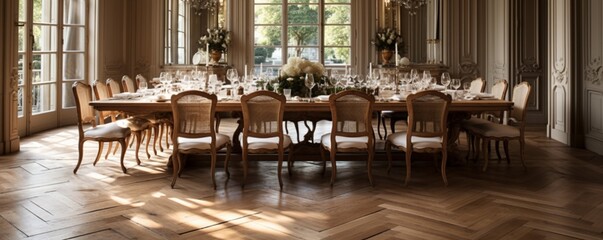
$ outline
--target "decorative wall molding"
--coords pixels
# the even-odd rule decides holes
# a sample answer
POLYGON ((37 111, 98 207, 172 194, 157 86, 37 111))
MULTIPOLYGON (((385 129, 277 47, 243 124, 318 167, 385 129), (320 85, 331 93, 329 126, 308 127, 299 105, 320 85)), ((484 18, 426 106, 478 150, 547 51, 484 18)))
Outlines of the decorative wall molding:
POLYGON ((12 97, 10 98, 14 101, 17 101, 18 99, 18 87, 19 77, 18 68, 13 68, 11 72, 10 89, 10 94, 12 97))
POLYGON ((523 60, 519 67, 517 71, 518 74, 527 73, 538 73, 542 72, 542 68, 540 64, 538 63, 536 59, 532 57, 533 58, 528 58, 523 60))
POLYGON ((601 59, 601 57, 596 57, 598 58, 593 58, 586 66, 584 71, 585 73, 585 81, 596 85, 600 85, 602 68, 601 59))
POLYGON ((459 68, 460 74, 462 80, 472 80, 478 77, 479 75, 479 65, 471 60, 469 59, 465 59, 459 64, 459 68))

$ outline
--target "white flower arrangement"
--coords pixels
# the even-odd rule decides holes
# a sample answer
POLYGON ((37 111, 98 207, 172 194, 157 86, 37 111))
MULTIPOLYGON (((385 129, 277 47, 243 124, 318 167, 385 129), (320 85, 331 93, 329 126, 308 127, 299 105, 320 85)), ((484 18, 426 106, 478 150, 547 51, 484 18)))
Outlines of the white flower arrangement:
MULTIPOLYGON (((324 66, 320 63, 307 60, 297 57, 292 57, 288 59, 287 64, 283 65, 281 69, 281 74, 278 78, 279 84, 278 92, 282 92, 282 89, 288 88, 292 90, 292 96, 307 96, 309 91, 305 85, 304 81, 306 74, 313 74, 317 86, 312 89, 313 96, 326 93, 326 89, 329 84, 328 79, 324 75, 325 71, 324 66)), ((271 90, 271 86, 269 86, 269 90, 271 90)))
POLYGON ((316 77, 322 77, 325 70, 323 65, 317 62, 314 62, 297 57, 292 57, 288 59, 287 64, 283 65, 281 69, 281 76, 286 77, 298 77, 302 76, 306 74, 312 74, 316 77))

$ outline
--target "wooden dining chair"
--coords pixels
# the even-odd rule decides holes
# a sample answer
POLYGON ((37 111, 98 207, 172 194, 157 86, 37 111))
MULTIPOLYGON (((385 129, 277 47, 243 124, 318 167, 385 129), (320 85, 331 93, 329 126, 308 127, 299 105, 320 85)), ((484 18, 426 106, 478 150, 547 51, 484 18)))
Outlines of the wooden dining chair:
MULTIPOLYGON (((92 86, 96 101, 97 100, 105 100, 111 98, 109 91, 110 91, 105 83, 99 80, 95 80, 92 86)), ((99 115, 99 123, 103 124, 111 122, 115 122, 123 115, 118 111, 98 111, 99 115)), ((113 148, 113 142, 109 142, 107 151, 105 155, 105 159, 107 159, 113 148)), ((114 155, 117 150, 117 146, 113 151, 114 155)))
MULTIPOLYGON (((209 153, 211 156, 211 176, 213 187, 216 190, 215 171, 217 159, 217 151, 226 148, 227 154, 225 160, 225 167, 229 161, 231 150, 231 140, 227 135, 216 133, 214 125, 214 117, 217 100, 216 95, 196 90, 188 90, 180 93, 171 97, 171 103, 174 120, 172 161, 173 165, 173 177, 171 187, 173 188, 185 162, 187 155, 196 155, 209 153)), ((229 177, 229 173, 226 167, 226 172, 229 177)))
POLYGON ((482 93, 485 91, 486 85, 485 81, 481 78, 476 78, 470 82, 470 87, 468 91, 471 93, 482 93))
POLYGON ((489 159, 488 143, 492 140, 499 141, 503 141, 504 149, 508 164, 510 161, 510 157, 508 151, 508 142, 511 140, 518 140, 520 144, 520 157, 523 167, 526 168, 524 159, 525 139, 524 135, 525 125, 526 108, 531 91, 531 85, 527 82, 522 82, 514 87, 512 96, 513 108, 509 114, 508 125, 492 122, 485 122, 482 124, 466 126, 467 131, 471 134, 482 140, 482 151, 484 155, 484 162, 483 171, 486 171, 488 165, 489 159))
MULTIPOLYGON (((466 132, 467 143, 468 149, 467 159, 471 158, 470 157, 471 153, 477 157, 479 154, 479 141, 476 141, 475 137, 468 132, 470 131, 466 131, 467 128, 474 125, 478 125, 490 122, 497 122, 502 123, 504 111, 499 111, 497 112, 488 112, 481 114, 477 116, 473 116, 469 119, 461 121, 461 130, 466 132)), ((505 80, 498 80, 492 87, 491 91, 493 98, 501 100, 505 99, 508 88, 508 82, 505 80)), ((501 159, 499 150, 498 146, 499 146, 497 141, 495 147, 498 158, 501 159)))
POLYGON ((113 79, 112 78, 108 78, 106 81, 106 85, 108 86, 110 96, 112 96, 116 94, 118 94, 122 92, 121 88, 121 84, 113 79))
POLYGON ((375 100, 373 96, 360 91, 348 90, 330 96, 329 101, 331 111, 332 121, 331 132, 321 137, 321 155, 323 166, 323 175, 326 168, 326 151, 330 152, 331 172, 331 187, 336 179, 337 168, 336 163, 336 154, 339 152, 347 153, 356 152, 367 152, 368 156, 367 163, 367 170, 369 182, 373 186, 373 181, 371 172, 374 155, 374 136, 372 124, 372 111, 375 100))
MULTIPOLYGON (((140 164, 141 162, 139 158, 139 151, 142 140, 143 135, 142 133, 146 131, 150 127, 150 122, 146 119, 142 117, 127 117, 127 121, 128 126, 131 130, 134 137, 130 146, 135 142, 136 154, 135 152, 137 163, 140 164)), ((116 94, 121 92, 120 84, 111 78, 110 78, 105 82, 108 86, 110 96, 112 97, 116 94)), ((146 154, 148 158, 151 158, 147 148, 146 154)))
POLYGON ((389 135, 385 143, 385 147, 388 161, 388 172, 391 170, 392 158, 391 153, 392 147, 398 148, 405 153, 406 167, 406 172, 405 185, 408 185, 411 177, 411 157, 413 152, 430 153, 434 153, 434 160, 437 160, 437 153, 441 153, 441 174, 445 185, 448 184, 446 173, 448 130, 447 125, 448 109, 452 100, 451 96, 434 90, 420 92, 407 96, 406 101, 409 116, 407 131, 396 133, 389 135))
POLYGON ((97 124, 93 108, 89 104, 92 100, 92 90, 90 85, 80 82, 75 82, 72 87, 73 94, 75 98, 77 114, 78 136, 79 134, 78 147, 78 161, 76 166, 73 171, 74 174, 77 173, 83 158, 83 149, 85 141, 96 141, 99 143, 98 152, 93 165, 97 163, 100 158, 103 148, 105 142, 118 142, 121 146, 120 164, 123 172, 126 174, 127 170, 124 165, 124 157, 126 150, 126 139, 130 136, 131 132, 126 123, 122 121, 117 121, 105 124, 97 124), (91 128, 85 128, 85 125, 91 125, 91 128))
POLYGON ((243 186, 246 182, 248 171, 248 154, 274 153, 278 153, 278 167, 277 171, 279 184, 281 190, 283 185, 281 175, 284 156, 284 152, 288 151, 288 171, 290 176, 294 146, 289 135, 283 133, 283 118, 286 99, 284 96, 270 91, 257 91, 241 97, 241 103, 243 115, 243 134, 241 143, 244 172, 244 177, 243 186))
POLYGON ((124 75, 121 80, 124 93, 125 92, 136 93, 137 91, 137 86, 138 86, 128 75, 124 75))

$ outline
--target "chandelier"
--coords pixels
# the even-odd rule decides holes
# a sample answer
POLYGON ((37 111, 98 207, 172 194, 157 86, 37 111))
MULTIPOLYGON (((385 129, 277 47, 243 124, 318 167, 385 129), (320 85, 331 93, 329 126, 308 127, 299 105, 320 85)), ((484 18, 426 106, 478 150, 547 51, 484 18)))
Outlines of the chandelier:
POLYGON ((410 13, 408 14, 412 16, 416 15, 416 14, 418 10, 421 6, 426 4, 426 0, 385 0, 388 2, 392 4, 393 5, 403 6, 410 13))
POLYGON ((215 14, 214 13, 218 8, 220 4, 219 0, 187 0, 187 3, 190 4, 191 8, 194 10, 195 14, 200 15, 202 14, 203 10, 207 10, 213 15, 215 14))

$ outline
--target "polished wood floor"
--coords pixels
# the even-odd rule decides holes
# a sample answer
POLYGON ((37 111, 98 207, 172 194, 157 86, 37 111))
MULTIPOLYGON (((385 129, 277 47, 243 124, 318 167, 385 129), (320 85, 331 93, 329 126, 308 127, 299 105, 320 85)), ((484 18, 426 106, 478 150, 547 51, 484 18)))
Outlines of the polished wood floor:
MULTIPOLYGON (((403 186, 404 169, 400 154, 391 175, 387 174, 385 161, 376 161, 373 172, 375 187, 368 184, 364 163, 360 161, 346 161, 345 155, 339 159, 337 181, 333 187, 329 186, 330 170, 322 177, 319 158, 296 162, 290 178, 284 169, 284 188, 279 192, 275 163, 271 161, 253 161, 247 186, 241 189, 242 171, 240 162, 236 160, 231 163, 231 179, 227 180, 223 171, 221 158, 217 174, 218 190, 212 190, 207 163, 203 162, 186 169, 174 189, 170 188, 171 172, 165 167, 171 150, 166 150, 136 166, 131 148, 127 153, 128 175, 121 172, 116 154, 92 167, 97 145, 91 142, 86 144, 84 163, 76 176, 72 173, 77 157, 77 133, 75 127, 66 127, 22 139, 21 153, 0 157, 0 239, 314 239, 603 239, 603 158, 589 151, 570 148, 546 138, 540 129, 532 129, 527 136, 527 172, 518 161, 517 144, 511 143, 512 164, 492 162, 487 172, 481 172, 480 163, 457 162, 448 168, 449 186, 445 187, 430 158, 413 163, 413 179, 408 187, 403 186)), ((232 131, 233 121, 224 121, 221 132, 232 131)))

